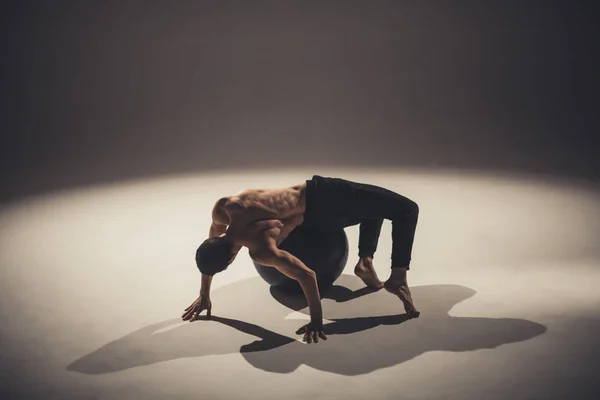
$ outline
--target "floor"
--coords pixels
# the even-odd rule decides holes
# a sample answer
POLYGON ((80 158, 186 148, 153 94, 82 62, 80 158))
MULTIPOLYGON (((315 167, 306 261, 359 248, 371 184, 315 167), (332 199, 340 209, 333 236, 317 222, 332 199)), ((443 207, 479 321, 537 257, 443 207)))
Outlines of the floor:
MULTIPOLYGON (((600 187, 584 181, 562 181, 532 176, 510 176, 459 171, 321 168, 317 170, 306 169, 173 176, 52 193, 4 205, 0 212, 0 334, 1 398, 62 399, 283 399, 600 399, 600 289, 600 187), (346 229, 351 250, 346 270, 322 301, 329 340, 311 345, 303 344, 294 332, 309 318, 301 299, 282 296, 259 278, 247 254, 242 253, 228 270, 214 279, 212 295, 214 321, 180 322, 181 313, 197 296, 200 280, 194 261, 194 250, 207 235, 212 203, 221 195, 233 194, 243 189, 290 186, 310 178, 314 173, 384 186, 416 201, 421 209, 409 278, 422 318, 404 321, 400 301, 384 291, 368 292, 351 272, 357 258, 358 226, 346 229)), ((391 225, 385 221, 375 259, 377 271, 384 280, 389 272, 391 225)))

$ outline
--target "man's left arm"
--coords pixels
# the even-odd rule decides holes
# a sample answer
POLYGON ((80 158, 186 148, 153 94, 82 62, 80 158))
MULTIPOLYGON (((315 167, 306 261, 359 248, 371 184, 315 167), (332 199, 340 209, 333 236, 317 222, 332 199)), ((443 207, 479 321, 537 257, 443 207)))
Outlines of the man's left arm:
POLYGON ((308 343, 314 342, 317 343, 319 338, 326 340, 327 338, 323 331, 323 321, 321 301, 315 272, 310 269, 299 259, 288 252, 277 248, 273 246, 267 250, 258 253, 255 260, 266 266, 274 267, 280 272, 298 282, 302 288, 308 304, 311 319, 310 323, 300 328, 296 333, 304 335, 304 340, 308 343))

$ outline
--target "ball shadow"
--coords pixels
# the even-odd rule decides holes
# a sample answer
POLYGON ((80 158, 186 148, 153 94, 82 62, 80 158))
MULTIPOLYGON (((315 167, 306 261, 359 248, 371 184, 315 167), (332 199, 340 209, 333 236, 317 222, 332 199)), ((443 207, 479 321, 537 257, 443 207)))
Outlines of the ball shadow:
POLYGON ((355 276, 343 275, 330 290, 322 294, 324 315, 327 319, 324 329, 329 339, 315 344, 303 344, 294 332, 307 322, 307 307, 303 297, 290 295, 271 289, 258 277, 234 283, 215 290, 211 297, 213 302, 213 317, 211 321, 183 322, 179 319, 166 320, 140 329, 107 344, 68 365, 67 370, 90 374, 104 374, 176 359, 240 352, 248 363, 262 370, 280 373, 290 373, 303 364, 320 370, 348 376, 364 374, 408 361, 428 351, 446 351, 457 352, 496 348, 502 345, 528 340, 544 333, 547 327, 524 319, 453 317, 447 314, 454 305, 475 295, 474 290, 458 285, 434 285, 413 287, 413 295, 422 313, 421 318, 409 320, 404 315, 400 301, 384 291, 374 292, 368 289, 355 276), (251 318, 256 324, 243 321, 251 318), (258 339, 248 343, 250 336, 258 339))

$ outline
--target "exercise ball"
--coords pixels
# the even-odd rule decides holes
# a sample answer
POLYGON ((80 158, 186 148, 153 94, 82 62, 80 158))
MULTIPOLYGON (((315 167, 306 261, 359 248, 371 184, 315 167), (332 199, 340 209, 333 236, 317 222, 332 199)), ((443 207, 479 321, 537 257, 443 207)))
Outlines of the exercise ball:
MULTIPOLYGON (((299 259, 309 268, 315 271, 320 292, 327 290, 342 273, 348 258, 348 242, 346 234, 342 228, 335 230, 323 230, 298 226, 289 235, 278 247, 290 253, 299 259)), ((262 265, 254 261, 254 265, 258 273, 268 284, 288 293, 302 293, 302 289, 298 282, 286 276, 273 267, 262 265)))

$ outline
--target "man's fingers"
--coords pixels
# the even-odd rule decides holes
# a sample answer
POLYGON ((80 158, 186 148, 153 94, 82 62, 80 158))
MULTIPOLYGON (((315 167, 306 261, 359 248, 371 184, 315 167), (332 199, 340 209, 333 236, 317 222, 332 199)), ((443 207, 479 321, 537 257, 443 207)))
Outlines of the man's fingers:
POLYGON ((189 320, 189 322, 193 322, 199 320, 208 320, 211 318, 207 315, 206 317, 201 315, 199 314, 201 313, 196 313, 192 315, 192 316, 189 320))
POLYGON ((182 317, 184 320, 190 319, 188 318, 193 314, 193 310, 190 310, 183 313, 182 317))
POLYGON ((306 325, 299 328, 296 332, 296 334, 303 334, 302 341, 308 343, 318 343, 319 339, 327 340, 327 337, 321 329, 316 329, 310 328, 306 325))
POLYGON ((201 307, 195 306, 197 307, 193 308, 186 312, 184 314, 182 317, 184 321, 197 319, 199 313, 206 309, 205 307, 201 307))
POLYGON ((199 315, 203 309, 204 308, 196 308, 196 310, 193 315, 192 319, 189 321, 191 322, 195 321, 199 319, 199 315))
POLYGON ((190 320, 193 316, 193 312, 189 312, 187 313, 182 317, 184 321, 186 321, 190 320))
POLYGON ((197 299, 189 306, 184 310, 187 311, 188 311, 192 309, 199 303, 200 299, 199 297, 198 299, 197 299))
POLYGON ((193 307, 186 309, 184 313, 185 314, 189 314, 194 312, 195 308, 196 307, 193 307))
POLYGON ((196 298, 190 306, 191 307, 195 305, 197 305, 201 302, 202 298, 201 297, 197 297, 199 298, 196 298))
POLYGON ((296 334, 302 334, 303 336, 302 341, 308 343, 318 343, 320 339, 327 340, 327 336, 325 334, 322 329, 315 329, 309 326, 310 325, 306 325, 299 328, 296 332, 296 334))
POLYGON ((194 314, 191 320, 192 321, 193 321, 197 320, 201 311, 200 309, 197 309, 194 314))

